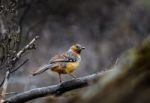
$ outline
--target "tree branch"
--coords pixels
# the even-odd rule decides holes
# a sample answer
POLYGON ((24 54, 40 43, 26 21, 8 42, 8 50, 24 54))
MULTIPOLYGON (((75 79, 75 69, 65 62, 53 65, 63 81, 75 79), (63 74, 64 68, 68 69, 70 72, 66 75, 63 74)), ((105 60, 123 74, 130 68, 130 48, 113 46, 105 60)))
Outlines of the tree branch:
POLYGON ((13 62, 16 63, 16 62, 26 51, 31 49, 35 49, 35 44, 34 46, 35 41, 40 37, 38 36, 36 36, 36 37, 32 39, 32 41, 28 44, 21 50, 18 52, 15 58, 13 58, 13 62))
POLYGON ((11 73, 12 73, 18 70, 19 69, 30 60, 28 59, 27 59, 15 69, 10 72, 11 73))
POLYGON ((1 96, 0 103, 3 103, 4 101, 5 96, 6 94, 8 83, 9 76, 10 72, 8 71, 7 71, 4 79, 4 83, 3 83, 1 96))
POLYGON ((13 61, 11 61, 7 64, 9 67, 6 73, 6 75, 3 81, 2 87, 2 91, 0 101, 0 103, 3 103, 6 93, 8 84, 9 77, 11 73, 15 72, 17 70, 27 62, 29 60, 24 61, 23 64, 22 64, 17 68, 13 70, 12 68, 14 67, 16 63, 27 50, 34 49, 35 47, 34 42, 35 44, 35 42, 39 37, 40 36, 36 36, 36 37, 32 39, 32 41, 28 44, 16 54, 16 56, 11 60, 13 61))
POLYGON ((108 73, 112 71, 113 70, 110 70, 106 71, 95 74, 83 77, 68 81, 64 82, 60 84, 54 85, 51 86, 38 88, 32 89, 28 91, 15 95, 11 97, 4 101, 4 103, 21 103, 29 101, 40 97, 44 97, 50 95, 60 95, 66 92, 80 88, 86 87, 87 86, 91 84, 91 82, 96 81, 97 79, 102 77, 108 73))

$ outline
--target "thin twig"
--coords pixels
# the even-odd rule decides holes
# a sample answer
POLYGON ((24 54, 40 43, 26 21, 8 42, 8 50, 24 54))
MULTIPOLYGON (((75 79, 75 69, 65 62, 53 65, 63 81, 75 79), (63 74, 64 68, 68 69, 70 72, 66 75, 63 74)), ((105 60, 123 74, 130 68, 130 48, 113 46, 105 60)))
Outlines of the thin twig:
POLYGON ((5 80, 5 78, 4 78, 0 85, 0 88, 2 86, 5 80))
POLYGON ((21 50, 18 52, 15 58, 13 58, 13 62, 16 62, 26 51, 31 49, 35 49, 35 47, 34 43, 39 37, 40 36, 36 36, 36 37, 32 39, 32 41, 28 44, 21 50))
POLYGON ((17 92, 10 92, 8 93, 4 94, 7 95, 18 94, 17 92))
POLYGON ((28 59, 27 59, 15 69, 12 71, 9 72, 12 73, 18 70, 19 69, 30 60, 28 59))
POLYGON ((5 98, 6 93, 8 84, 8 80, 10 72, 8 71, 7 70, 4 81, 2 88, 1 98, 0 103, 4 103, 3 102, 5 98))

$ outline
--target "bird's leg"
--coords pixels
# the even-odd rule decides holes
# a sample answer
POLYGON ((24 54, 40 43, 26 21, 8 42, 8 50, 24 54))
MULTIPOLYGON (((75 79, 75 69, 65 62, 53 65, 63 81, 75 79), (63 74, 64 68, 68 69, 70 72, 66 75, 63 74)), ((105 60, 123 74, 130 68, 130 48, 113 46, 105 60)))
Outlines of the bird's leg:
POLYGON ((70 73, 69 75, 75 79, 77 79, 77 77, 70 73))
POLYGON ((59 76, 60 84, 62 82, 61 75, 59 72, 59 76))

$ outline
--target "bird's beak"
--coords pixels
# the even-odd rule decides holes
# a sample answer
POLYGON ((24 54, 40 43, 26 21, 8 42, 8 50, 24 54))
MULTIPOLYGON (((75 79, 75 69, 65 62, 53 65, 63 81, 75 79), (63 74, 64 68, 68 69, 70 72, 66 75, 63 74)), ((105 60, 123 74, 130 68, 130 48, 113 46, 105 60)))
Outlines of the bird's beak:
POLYGON ((85 47, 81 47, 81 49, 85 49, 85 47))

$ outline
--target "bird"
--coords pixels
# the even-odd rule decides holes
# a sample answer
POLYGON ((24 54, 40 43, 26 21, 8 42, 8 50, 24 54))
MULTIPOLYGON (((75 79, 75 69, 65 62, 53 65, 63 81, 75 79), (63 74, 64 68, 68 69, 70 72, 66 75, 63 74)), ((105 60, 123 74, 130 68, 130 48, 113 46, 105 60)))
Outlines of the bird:
POLYGON ((73 75, 72 72, 74 72, 75 69, 80 65, 81 59, 81 55, 80 55, 82 50, 86 48, 84 47, 79 44, 75 44, 71 46, 66 52, 56 55, 50 59, 49 63, 44 65, 40 68, 38 69, 34 72, 31 74, 34 76, 38 75, 48 70, 50 70, 54 72, 58 73, 59 77, 59 81, 61 84, 62 80, 61 75, 64 74, 68 74, 74 78, 75 80, 76 78, 77 77, 73 75))

